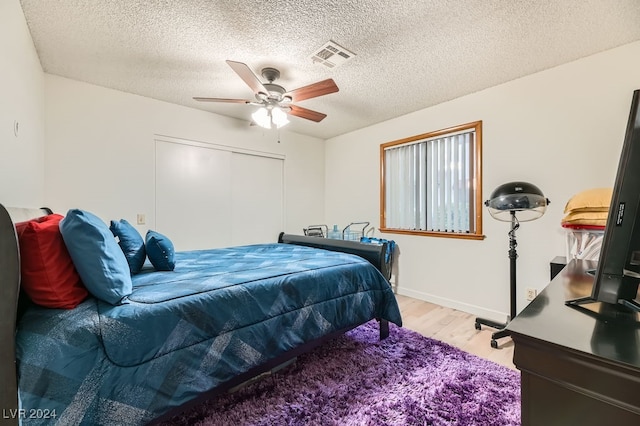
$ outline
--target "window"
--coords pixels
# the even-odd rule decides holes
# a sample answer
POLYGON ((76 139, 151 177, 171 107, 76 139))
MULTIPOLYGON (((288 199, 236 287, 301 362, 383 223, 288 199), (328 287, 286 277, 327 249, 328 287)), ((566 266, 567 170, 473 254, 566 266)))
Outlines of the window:
POLYGON ((382 144, 380 148, 381 164, 381 231, 456 238, 483 239, 482 231, 481 176, 481 161, 482 121, 475 122, 382 144))

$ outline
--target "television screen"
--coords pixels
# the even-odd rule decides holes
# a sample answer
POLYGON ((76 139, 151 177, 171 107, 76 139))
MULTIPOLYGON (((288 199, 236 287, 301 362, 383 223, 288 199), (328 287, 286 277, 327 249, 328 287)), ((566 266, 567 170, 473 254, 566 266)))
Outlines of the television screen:
POLYGON ((591 296, 567 301, 567 305, 579 305, 598 302, 621 306, 631 310, 640 311, 640 303, 635 299, 640 281, 640 140, 640 89, 633 92, 632 102, 624 141, 617 172, 600 254, 594 278, 594 283, 591 296))

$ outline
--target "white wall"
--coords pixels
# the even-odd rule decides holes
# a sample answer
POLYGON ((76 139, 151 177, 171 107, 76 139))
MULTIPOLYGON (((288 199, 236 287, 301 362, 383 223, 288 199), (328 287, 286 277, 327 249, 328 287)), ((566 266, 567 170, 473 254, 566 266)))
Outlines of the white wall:
POLYGON ((44 79, 42 70, 18 0, 2 0, 0 4, 0 89, 0 203, 9 206, 40 207, 44 200, 44 112, 43 108, 44 88, 44 79), (18 122, 18 135, 14 135, 14 125, 18 122))
MULTIPOLYGON (((357 220, 368 220, 379 226, 379 144, 386 142, 477 120, 483 120, 483 201, 499 184, 518 180, 527 181, 539 186, 551 202, 547 214, 537 221, 522 223, 517 235, 518 311, 526 305, 525 292, 526 287, 541 289, 549 282, 549 260, 565 252, 565 233, 560 225, 565 204, 574 193, 593 187, 613 186, 633 91, 640 88, 640 42, 636 42, 426 109, 328 140, 326 148, 326 221, 342 225, 357 220)), ((397 240, 400 249, 398 281, 398 293, 438 303, 504 322, 509 310, 509 294, 508 223, 493 220, 485 209, 483 213, 483 230, 487 237, 483 242, 376 233, 379 237, 397 240)))
MULTIPOLYGON (((162 135, 207 143, 226 145, 246 149, 284 155, 285 232, 301 233, 303 227, 311 223, 323 222, 324 206, 324 144, 322 140, 293 133, 281 132, 280 143, 275 132, 252 127, 247 122, 155 100, 47 74, 45 78, 46 143, 45 182, 46 203, 56 211, 63 212, 76 206, 94 212, 104 220, 123 218, 135 224, 137 213, 146 214, 147 224, 139 227, 140 232, 155 227, 155 182, 154 169, 155 135, 162 135)), ((257 212, 255 219, 258 223, 260 218, 257 212)))

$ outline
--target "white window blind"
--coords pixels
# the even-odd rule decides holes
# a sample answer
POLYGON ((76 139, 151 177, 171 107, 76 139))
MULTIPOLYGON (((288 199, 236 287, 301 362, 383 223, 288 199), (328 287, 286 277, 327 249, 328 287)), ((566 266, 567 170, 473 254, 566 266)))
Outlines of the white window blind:
POLYGON ((384 148, 385 216, 385 228, 452 233, 472 233, 476 232, 475 215, 475 130, 449 135, 384 148))

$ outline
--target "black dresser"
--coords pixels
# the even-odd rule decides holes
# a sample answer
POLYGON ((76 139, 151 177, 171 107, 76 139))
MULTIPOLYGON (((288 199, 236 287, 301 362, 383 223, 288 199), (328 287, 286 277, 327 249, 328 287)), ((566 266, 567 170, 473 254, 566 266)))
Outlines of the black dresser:
POLYGON ((521 372, 522 396, 522 425, 548 426, 593 425, 640 426, 640 314, 621 312, 608 305, 599 303, 584 305, 584 309, 569 307, 564 304, 566 300, 590 295, 594 277, 584 271, 595 268, 596 262, 573 260, 566 266, 557 258, 557 274, 550 283, 507 327, 514 342, 514 364, 521 372))

